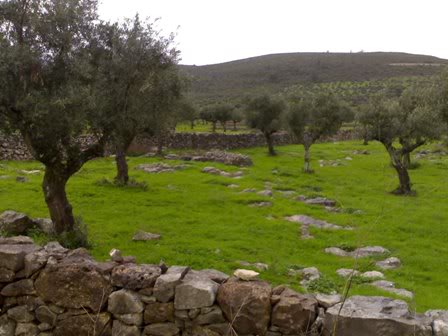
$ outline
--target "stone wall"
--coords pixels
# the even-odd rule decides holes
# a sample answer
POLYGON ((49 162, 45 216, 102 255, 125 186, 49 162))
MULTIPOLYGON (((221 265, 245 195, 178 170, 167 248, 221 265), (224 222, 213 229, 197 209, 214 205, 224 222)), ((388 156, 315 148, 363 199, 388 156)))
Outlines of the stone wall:
MULTIPOLYGON (((184 149, 207 150, 213 149, 226 150, 242 148, 248 148, 260 146, 265 146, 265 137, 260 133, 234 134, 210 133, 177 133, 168 135, 162 139, 163 147, 173 149, 184 149)), ((7 136, 0 134, 0 160, 32 160, 32 157, 28 149, 19 135, 11 135, 7 136)), ((154 138, 137 138, 129 148, 129 152, 135 154, 145 154, 153 150, 158 144, 158 140, 154 138)), ((321 141, 342 141, 354 139, 356 136, 351 130, 343 130, 338 135, 321 141)), ((294 143, 293 139, 286 133, 283 132, 273 135, 275 145, 285 145, 294 143)), ((89 136, 86 136, 81 139, 83 143, 88 144, 90 140, 89 136)))
POLYGON ((118 250, 111 251, 111 261, 99 262, 92 259, 85 249, 68 250, 56 243, 50 243, 43 247, 37 246, 27 237, 0 238, 0 335, 5 336, 92 336, 96 335, 131 336, 153 335, 157 336, 194 335, 198 336, 251 335, 281 336, 286 335, 333 335, 334 325, 337 336, 395 336, 444 335, 448 327, 448 313, 441 311, 428 312, 425 316, 416 316, 410 313, 407 304, 403 301, 380 297, 366 297, 356 296, 346 299, 342 309, 339 295, 303 295, 283 286, 273 288, 267 283, 257 279, 257 275, 250 271, 238 270, 232 277, 215 270, 193 270, 188 267, 159 265, 136 264, 133 257, 122 257, 118 250))

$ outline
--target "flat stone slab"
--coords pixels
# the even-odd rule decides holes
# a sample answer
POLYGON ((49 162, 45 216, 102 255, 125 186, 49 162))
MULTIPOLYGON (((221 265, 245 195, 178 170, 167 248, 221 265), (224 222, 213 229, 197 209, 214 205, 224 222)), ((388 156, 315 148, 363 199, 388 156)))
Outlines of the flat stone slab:
POLYGON ((250 263, 246 261, 238 261, 238 262, 241 266, 248 267, 253 267, 260 271, 266 271, 269 269, 269 265, 266 265, 268 264, 258 262, 254 263, 250 263))
POLYGON ((306 203, 304 204, 314 205, 318 205, 328 207, 335 207, 337 203, 335 200, 333 200, 323 197, 319 197, 309 198, 305 196, 301 195, 297 197, 297 200, 306 203))
POLYGON ((393 269, 399 268, 401 265, 401 260, 395 257, 391 257, 386 259, 385 260, 376 262, 376 266, 384 270, 393 269))
POLYGON ((234 272, 234 276, 244 281, 253 281, 258 280, 259 273, 251 270, 239 269, 234 272))
POLYGON ((333 224, 327 222, 322 220, 315 219, 311 217, 304 215, 293 215, 295 216, 286 217, 285 219, 291 222, 295 222, 304 225, 315 227, 320 229, 339 230, 353 230, 353 228, 348 226, 346 227, 333 224))
POLYGON ((332 335, 353 336, 432 336, 432 330, 429 319, 411 314, 405 301, 382 297, 352 296, 346 300, 344 304, 339 303, 329 308, 326 312, 324 319, 323 335, 328 336, 332 335), (335 335, 333 332, 336 326, 335 335))
POLYGON ((413 299, 414 295, 411 291, 404 289, 396 288, 394 282, 383 280, 377 280, 379 281, 372 282, 371 285, 375 287, 394 294, 411 299, 413 299))
POLYGON ((173 172, 177 170, 185 169, 185 165, 178 165, 174 166, 162 163, 154 163, 152 164, 141 164, 136 167, 137 170, 141 170, 147 173, 160 173, 173 172))
POLYGON ((379 246, 366 246, 368 247, 357 248, 356 250, 352 251, 349 252, 337 247, 330 247, 325 249, 325 253, 332 254, 338 256, 344 257, 361 258, 380 255, 385 254, 391 252, 389 250, 383 247, 379 246))
POLYGON ((256 208, 259 207, 271 207, 272 205, 272 203, 270 202, 253 202, 255 203, 250 203, 249 206, 252 207, 256 208))
POLYGON ((346 278, 352 276, 359 276, 360 274, 360 272, 356 270, 352 269, 340 268, 342 269, 339 269, 335 272, 341 277, 342 277, 346 278))
POLYGON ((135 233, 132 239, 134 241, 144 241, 159 240, 161 237, 161 235, 142 231, 139 231, 135 233))
POLYGON ((219 169, 214 167, 206 167, 202 169, 202 172, 205 173, 227 177, 236 178, 240 178, 243 176, 243 172, 241 171, 234 172, 230 173, 219 169))

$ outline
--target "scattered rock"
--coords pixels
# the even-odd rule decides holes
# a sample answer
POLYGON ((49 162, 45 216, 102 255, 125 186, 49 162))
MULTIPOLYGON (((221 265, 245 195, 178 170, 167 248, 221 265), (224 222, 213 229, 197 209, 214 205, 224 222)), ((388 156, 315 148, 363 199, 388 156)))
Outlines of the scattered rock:
POLYGON ((154 163, 152 164, 141 164, 136 167, 136 169, 141 170, 147 173, 162 173, 173 172, 177 170, 185 169, 185 165, 180 165, 172 166, 167 164, 161 163, 154 163))
POLYGON ((231 184, 227 186, 227 187, 231 189, 235 189, 239 188, 239 185, 235 184, 231 184))
POLYGON ((257 189, 253 188, 249 188, 245 189, 241 192, 244 193, 253 193, 257 192, 257 189))
POLYGON ((361 277, 365 279, 384 279, 385 277, 383 273, 376 271, 369 271, 361 274, 361 277))
POLYGON ((360 272, 356 270, 352 269, 348 269, 342 268, 336 271, 337 274, 342 277, 347 278, 351 276, 359 276, 360 274, 360 272))
POLYGON ((401 265, 401 260, 395 257, 391 257, 386 259, 385 260, 376 262, 376 266, 384 270, 393 269, 399 268, 401 265))
POLYGON ((331 254, 338 256, 358 258, 361 258, 373 256, 378 256, 383 254, 390 253, 390 251, 380 246, 368 246, 366 247, 358 248, 353 251, 349 252, 337 247, 332 247, 324 249, 326 253, 331 254))
POLYGON ((414 295, 411 291, 404 289, 395 288, 395 284, 393 282, 384 280, 377 280, 379 281, 372 282, 371 285, 378 288, 393 294, 411 299, 413 299, 414 295))
POLYGON ((161 237, 161 235, 159 234, 150 233, 142 231, 139 231, 135 233, 132 239, 134 241, 144 241, 159 240, 161 237))
POLYGON ((234 276, 235 276, 240 279, 246 281, 251 281, 258 280, 259 273, 251 270, 238 269, 234 272, 234 276))
POLYGON ((110 256, 112 261, 117 262, 123 262, 124 259, 123 258, 121 251, 117 249, 112 249, 109 253, 110 256))
POLYGON ((250 203, 249 206, 252 207, 256 208, 257 207, 271 207, 272 205, 272 203, 270 202, 253 202, 255 203, 250 203))
POLYGON ((356 150, 352 152, 354 156, 355 155, 368 155, 371 153, 367 150, 356 150))
POLYGON ((322 197, 308 198, 302 195, 298 197, 297 200, 305 203, 311 205, 317 205, 329 207, 333 207, 336 206, 336 201, 332 200, 322 197))
POLYGON ((272 197, 273 195, 272 190, 265 190, 257 192, 257 195, 269 197, 272 197))
POLYGON ((341 307, 342 303, 337 304, 327 310, 324 319, 324 330, 323 335, 328 336, 333 335, 333 330, 336 326, 335 334, 347 336, 375 336, 379 335, 384 336, 428 336, 432 335, 432 331, 428 321, 414 316, 410 313, 407 305, 404 301, 381 297, 374 297, 352 296, 346 300, 342 308, 341 307))
POLYGON ((319 279, 321 275, 320 274, 319 270, 315 267, 307 267, 309 268, 304 268, 300 270, 299 274, 301 275, 302 279, 300 283, 302 286, 306 286, 311 282, 319 279))
POLYGON ((351 230, 354 228, 346 226, 345 227, 333 224, 307 216, 303 215, 293 215, 295 216, 286 217, 285 219, 291 222, 299 223, 306 226, 312 226, 320 229, 339 230, 343 229, 344 230, 351 230))
POLYGON ((227 177, 236 178, 242 177, 243 173, 242 171, 232 172, 233 173, 226 172, 214 167, 206 167, 202 169, 202 172, 205 173, 227 177))
POLYGON ((33 221, 35 225, 39 230, 48 235, 50 235, 54 234, 54 225, 51 219, 47 218, 35 218, 33 221))

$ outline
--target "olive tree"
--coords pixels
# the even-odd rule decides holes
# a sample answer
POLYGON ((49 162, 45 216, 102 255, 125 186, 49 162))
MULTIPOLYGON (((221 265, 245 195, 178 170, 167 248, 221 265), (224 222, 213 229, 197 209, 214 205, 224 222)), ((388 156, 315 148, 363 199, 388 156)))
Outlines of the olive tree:
POLYGON ((102 155, 107 136, 107 130, 95 128, 100 117, 97 112, 96 99, 93 88, 96 77, 98 60, 96 27, 97 17, 97 0, 43 0, 39 1, 21 0, 8 0, 0 2, 0 119, 6 118, 9 127, 19 131, 35 159, 46 165, 42 188, 56 234, 73 231, 75 224, 73 211, 67 197, 65 188, 68 180, 89 160, 102 155), (88 130, 96 140, 84 146, 81 136, 88 130))
POLYGON ((98 86, 98 94, 102 99, 101 109, 107 116, 107 127, 112 130, 111 139, 116 156, 117 173, 116 181, 121 184, 127 184, 129 179, 126 155, 127 150, 137 135, 141 133, 156 116, 162 113, 158 106, 179 93, 178 87, 171 87, 173 76, 166 76, 167 72, 172 74, 176 66, 178 51, 171 47, 173 37, 165 38, 161 37, 158 31, 154 29, 152 22, 141 21, 137 15, 134 19, 126 19, 122 23, 102 24, 102 39, 105 56, 101 65, 98 86), (171 81, 167 86, 164 80, 171 81))
POLYGON ((215 103, 217 104, 210 105, 204 108, 201 112, 201 118, 206 121, 212 123, 212 132, 216 132, 216 128, 218 121, 223 128, 224 133, 227 129, 226 127, 227 121, 231 121, 231 115, 234 108, 232 105, 224 103, 215 103))
POLYGON ((324 136, 330 136, 336 134, 340 128, 346 112, 347 107, 344 105, 331 94, 321 93, 316 95, 303 98, 296 102, 290 104, 286 119, 286 123, 292 135, 303 145, 305 150, 304 159, 304 173, 312 173, 310 154, 310 149, 313 144, 324 136))
POLYGON ((188 121, 190 124, 190 128, 193 130, 195 126, 195 122, 199 115, 197 108, 191 100, 187 98, 183 98, 179 103, 178 108, 178 115, 180 120, 183 121, 188 121))
POLYGON ((357 119, 361 119, 368 129, 370 139, 379 141, 383 144, 390 157, 392 166, 396 170, 399 180, 399 185, 392 193, 399 195, 410 195, 414 194, 408 170, 409 156, 414 150, 432 140, 439 138, 442 131, 442 125, 439 114, 428 102, 428 94, 429 93, 411 88, 405 91, 399 99, 393 100, 389 100, 380 95, 372 98, 370 102, 369 107, 361 111, 357 119))
POLYGON ((233 130, 236 131, 237 131, 237 124, 243 121, 244 119, 244 114, 242 109, 238 106, 236 106, 234 110, 233 110, 231 114, 231 118, 230 118, 233 123, 233 130))
POLYGON ((263 95, 261 96, 255 97, 248 100, 245 110, 247 123, 249 127, 260 130, 265 137, 268 148, 269 155, 274 156, 276 155, 274 148, 272 135, 281 129, 283 115, 286 109, 286 104, 282 100, 271 97, 267 95, 263 95))

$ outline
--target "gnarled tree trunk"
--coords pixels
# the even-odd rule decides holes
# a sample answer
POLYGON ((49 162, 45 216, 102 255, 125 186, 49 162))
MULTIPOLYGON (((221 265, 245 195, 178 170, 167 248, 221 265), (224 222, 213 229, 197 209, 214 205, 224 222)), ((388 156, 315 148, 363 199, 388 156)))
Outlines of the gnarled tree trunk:
POLYGON ((65 173, 53 168, 47 166, 46 168, 42 186, 46 203, 49 210, 51 219, 54 224, 54 230, 57 235, 61 234, 64 232, 68 232, 73 230, 75 223, 72 207, 69 202, 65 190, 66 184, 69 178, 65 173))
POLYGON ((304 172, 307 173, 312 173, 311 165, 310 148, 311 146, 307 144, 305 145, 304 146, 304 172))
POLYGON ((120 184, 126 185, 129 181, 128 164, 127 165, 126 154, 126 150, 122 147, 124 146, 117 146, 115 159, 117 168, 117 174, 115 178, 116 182, 120 184))
POLYGON ((387 150, 390 156, 392 164, 398 175, 399 181, 399 186, 393 192, 394 194, 401 195, 409 195, 413 194, 411 186, 410 176, 409 176, 406 156, 410 153, 402 149, 397 149, 393 147, 393 146, 389 144, 385 144, 387 150))
POLYGON ((276 155, 276 153, 274 149, 272 134, 268 132, 266 132, 264 133, 268 147, 268 151, 269 155, 274 156, 276 155))

